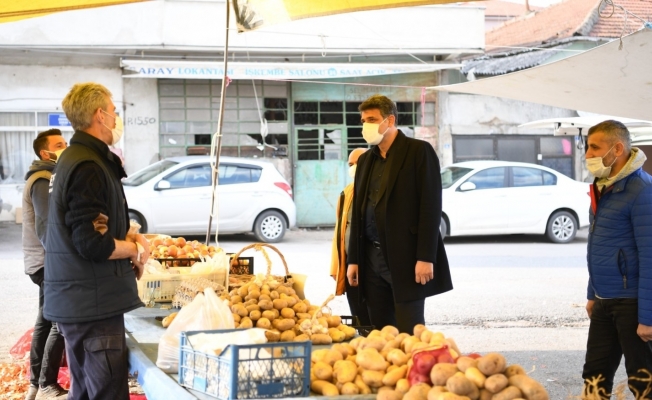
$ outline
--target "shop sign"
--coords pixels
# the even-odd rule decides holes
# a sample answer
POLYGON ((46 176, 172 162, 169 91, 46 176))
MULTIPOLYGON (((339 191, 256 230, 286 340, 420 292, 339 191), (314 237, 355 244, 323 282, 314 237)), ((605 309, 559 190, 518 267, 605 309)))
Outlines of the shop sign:
POLYGON ((67 127, 71 126, 71 125, 64 113, 49 113, 48 116, 48 124, 49 126, 58 127, 67 127))
MULTIPOLYGON (((228 64, 227 76, 232 79, 291 80, 349 78, 435 71, 443 69, 458 69, 460 64, 370 64, 350 63, 338 64, 316 63, 254 63, 232 62, 228 64)), ((224 74, 223 64, 208 62, 176 62, 128 60, 122 60, 121 64, 125 77, 159 78, 198 79, 220 79, 224 74)))

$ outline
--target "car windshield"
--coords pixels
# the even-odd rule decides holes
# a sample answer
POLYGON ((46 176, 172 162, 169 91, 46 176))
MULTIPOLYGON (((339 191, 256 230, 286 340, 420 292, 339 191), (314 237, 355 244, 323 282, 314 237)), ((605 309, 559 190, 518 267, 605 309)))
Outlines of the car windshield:
POLYGON ((446 167, 441 170, 441 174, 442 188, 445 189, 450 187, 461 178, 472 170, 471 168, 467 168, 451 166, 450 167, 446 167))
POLYGON ((166 160, 162 160, 147 167, 135 173, 123 181, 123 185, 128 186, 138 186, 142 184, 151 179, 157 175, 169 169, 177 164, 177 162, 166 160))

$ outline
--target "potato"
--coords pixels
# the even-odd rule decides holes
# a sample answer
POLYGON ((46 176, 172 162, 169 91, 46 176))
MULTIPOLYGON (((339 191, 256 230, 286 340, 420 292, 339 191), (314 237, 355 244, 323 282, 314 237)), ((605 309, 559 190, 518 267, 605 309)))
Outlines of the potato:
POLYGON ((295 323, 294 319, 287 319, 283 318, 285 319, 276 319, 272 321, 272 325, 277 329, 282 332, 289 330, 290 330, 295 327, 295 323))
POLYGON ((357 366, 354 362, 346 360, 341 360, 336 362, 334 368, 336 375, 337 382, 342 383, 350 383, 354 382, 357 375, 357 366))
POLYGON ((431 381, 434 386, 445 386, 449 378, 453 376, 458 372, 458 368, 455 364, 443 363, 439 363, 434 365, 430 373, 430 377, 431 381))
POLYGON ((238 295, 239 295, 243 298, 248 295, 248 285, 242 285, 238 290, 238 295))
POLYGON ((292 307, 296 314, 297 313, 307 313, 308 309, 308 307, 305 303, 301 302, 298 302, 292 307))
POLYGON ((386 333, 390 334, 395 337, 399 335, 399 331, 396 327, 389 325, 387 325, 381 329, 381 333, 386 333))
POLYGON ((492 400, 512 400, 522 398, 522 395, 521 390, 514 386, 508 386, 508 387, 504 389, 498 393, 492 396, 492 400))
POLYGON ((280 341, 283 342, 293 342, 296 336, 295 332, 292 330, 286 330, 281 333, 280 341))
POLYGON ((447 380, 446 387, 448 391, 460 395, 467 395, 472 393, 477 388, 462 372, 458 372, 447 380))
POLYGON ((455 351, 458 355, 462 353, 461 352, 455 341, 451 338, 445 338, 444 341, 447 346, 448 344, 449 349, 451 349, 455 351))
POLYGON ((399 379, 405 378, 407 373, 407 364, 397 368, 391 371, 388 371, 383 378, 382 381, 385 386, 395 386, 399 379))
POLYGON ((483 388, 485 384, 486 379, 487 379, 485 375, 484 375, 475 367, 468 367, 464 373, 465 375, 470 381, 474 383, 477 388, 483 388))
POLYGON ((342 361, 343 357, 341 353, 340 352, 335 350, 329 349, 327 353, 325 354, 323 359, 322 361, 331 365, 332 367, 338 361, 342 361))
POLYGON ((399 366, 401 366, 407 364, 408 358, 408 357, 402 350, 398 349, 393 349, 388 352, 388 353, 386 357, 387 361, 388 361, 394 365, 399 366))
POLYGON ((477 360, 470 357, 465 356, 461 356, 456 360, 456 364, 458 368, 461 372, 466 372, 467 368, 472 367, 476 367, 477 369, 477 360))
POLYGON ((509 385, 508 379, 505 375, 501 374, 496 374, 487 378, 484 385, 485 389, 486 389, 493 394, 495 394, 501 391, 509 385))
POLYGON ((163 318, 162 322, 162 326, 165 328, 167 328, 177 316, 178 312, 174 312, 163 318))
POLYGON ((425 342, 417 342, 412 346, 411 351, 413 354, 418 351, 427 348, 432 347, 429 343, 425 342))
POLYGON ((400 400, 403 398, 403 394, 390 388, 389 390, 379 390, 377 396, 376 395, 376 400, 400 400))
POLYGON ((412 348, 416 343, 420 342, 420 339, 416 337, 412 336, 411 336, 404 339, 401 345, 405 353, 408 354, 412 353, 412 348))
POLYGON ((254 310, 249 312, 249 318, 253 321, 258 321, 261 317, 262 316, 260 311, 258 310, 254 310))
POLYGON ((310 314, 306 313, 302 313, 296 312, 295 313, 296 318, 298 318, 302 320, 309 320, 312 318, 310 314))
POLYGON ((339 316, 331 316, 326 318, 327 320, 327 327, 331 328, 335 328, 339 326, 341 323, 341 317, 339 316))
POLYGON ((239 315, 241 317, 246 317, 249 315, 249 311, 246 309, 244 305, 240 304, 235 304, 237 305, 232 306, 232 312, 239 315))
POLYGON ((330 350, 328 349, 317 349, 319 350, 314 350, 311 354, 311 361, 314 363, 321 361, 323 361, 326 356, 330 350))
POLYGON ((261 317, 256 322, 256 327, 264 329, 268 329, 271 327, 271 323, 269 320, 269 319, 261 317))
POLYGON ((480 391, 480 395, 478 399, 479 400, 492 400, 492 398, 494 394, 485 388, 480 391))
POLYGON ((348 340, 353 338, 357 334, 356 329, 349 326, 343 325, 341 325, 337 328, 340 330, 345 334, 345 340, 348 340))
POLYGON ((271 330, 267 330, 265 333, 266 339, 267 337, 268 342, 279 342, 280 340, 280 332, 271 330))
POLYGON ((428 400, 432 400, 434 398, 440 398, 439 394, 444 393, 449 393, 447 390, 445 386, 432 386, 428 393, 428 400))
POLYGON ((518 388, 522 393, 527 400, 549 400, 548 394, 544 387, 538 382, 530 377, 526 375, 517 374, 512 376, 513 377, 508 378, 509 384, 518 388))
POLYGON ((282 299, 274 299, 273 302, 273 307, 278 310, 280 311, 281 310, 288 307, 287 301, 282 299))
POLYGON ((357 374, 355 379, 354 382, 356 385, 360 390, 360 394, 364 395, 369 394, 371 393, 371 389, 362 379, 361 375, 357 374))
POLYGON ((239 323, 241 319, 241 316, 237 314, 234 313, 233 315, 232 313, 234 320, 235 323, 239 323))
POLYGON ((298 297, 290 296, 283 298, 287 303, 289 308, 293 308, 299 301, 298 297))
POLYGON ((310 386, 312 391, 318 394, 325 396, 339 396, 339 391, 335 385, 329 382, 322 380, 317 380, 311 382, 310 386))
POLYGON ((419 338, 422 342, 429 343, 430 343, 431 339, 434 334, 435 333, 427 329, 425 329, 421 334, 419 337, 419 338))
POLYGON ((331 349, 334 350, 339 351, 342 355, 345 358, 354 353, 355 351, 351 348, 344 345, 344 344, 337 343, 333 345, 331 349))
POLYGON ((258 291, 250 291, 248 295, 246 297, 245 295, 245 300, 257 299, 260 297, 261 293, 258 291))
POLYGON ((352 382, 347 382, 342 385, 342 389, 340 391, 341 395, 356 395, 360 394, 360 388, 352 382))
POLYGON ((332 344, 332 339, 329 335, 325 334, 312 334, 311 338, 312 344, 317 345, 328 345, 332 344))
POLYGON ((339 329, 334 328, 330 328, 328 334, 331 338, 333 343, 339 343, 344 341, 345 340, 345 336, 344 332, 337 330, 339 329))
POLYGON ((313 364, 311 370, 315 376, 318 380, 331 381, 333 377, 333 369, 331 365, 322 361, 320 361, 313 364))
POLYGON ((371 388, 379 388, 383 386, 383 382, 382 382, 384 375, 384 371, 372 370, 368 370, 364 369, 361 375, 363 382, 371 388))
POLYGON ((293 309, 289 308, 283 308, 280 312, 281 316, 284 318, 294 318, 295 316, 295 312, 293 309))
POLYGON ((318 320, 316 321, 320 322, 318 323, 324 327, 328 328, 328 321, 326 317, 320 317, 316 319, 318 320))
POLYGON ((241 296, 237 295, 233 296, 231 296, 230 300, 232 304, 236 304, 241 303, 243 302, 243 298, 241 296))
POLYGON ((366 370, 381 371, 385 371, 387 367, 387 363, 384 358, 380 355, 376 349, 372 348, 368 348, 359 351, 356 356, 356 364, 366 370))
POLYGON ((298 342, 311 341, 311 338, 306 334, 300 334, 296 336, 293 341, 298 342))
POLYGON ((373 336, 375 337, 368 337, 362 341, 358 349, 374 348, 375 349, 379 352, 383 349, 387 342, 383 337, 377 336, 373 336))
POLYGON ((265 293, 261 292, 261 294, 258 299, 259 303, 264 300, 267 301, 272 302, 272 300, 268 293, 265 293))
POLYGON ((258 303, 259 308, 262 310, 269 310, 273 308, 273 303, 269 300, 260 300, 258 303))
POLYGON ((243 329, 252 328, 253 326, 253 321, 248 317, 243 317, 240 322, 239 328, 243 329))
POLYGON ((272 321, 279 317, 280 314, 279 314, 278 310, 273 309, 271 310, 266 310, 262 312, 262 317, 266 318, 271 321, 272 321))
POLYGON ((509 378, 514 375, 527 375, 526 371, 524 370, 522 366, 515 364, 516 365, 512 365, 508 366, 504 372, 504 375, 508 378, 509 378))
POLYGON ((484 356, 479 358, 477 368, 486 376, 490 376, 496 374, 501 373, 505 370, 506 364, 505 357, 498 353, 489 353, 484 356))
POLYGON ((363 337, 357 337, 353 339, 348 343, 357 351, 359 346, 365 338, 363 337))
POLYGON ((258 303, 259 302, 255 299, 251 299, 246 301, 242 304, 246 307, 250 305, 257 305, 258 303))
POLYGON ((411 386, 409 391, 404 395, 403 400, 426 400, 428 397, 428 393, 431 389, 430 386, 425 383, 418 383, 418 384, 411 386))
POLYGON ((413 331, 413 335, 417 337, 421 337, 421 335, 426 328, 425 325, 421 324, 418 324, 414 326, 413 331))
POLYGON ((431 395, 430 391, 428 395, 428 400, 472 400, 467 396, 462 396, 449 392, 436 392, 431 395))
POLYGON ((276 290, 274 290, 270 292, 269 296, 270 296, 272 300, 279 299, 280 295, 276 290))

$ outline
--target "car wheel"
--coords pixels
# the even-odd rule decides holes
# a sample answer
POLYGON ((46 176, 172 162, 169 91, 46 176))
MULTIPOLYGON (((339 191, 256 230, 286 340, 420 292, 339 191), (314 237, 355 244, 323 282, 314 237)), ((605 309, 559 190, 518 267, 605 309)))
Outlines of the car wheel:
POLYGON ((254 233, 258 241, 268 243, 275 243, 280 242, 283 238, 286 230, 284 217, 278 212, 269 210, 271 211, 266 211, 260 214, 256 220, 254 227, 254 233))
POLYGON ((445 218, 442 217, 441 219, 440 226, 440 235, 443 241, 446 237, 447 233, 447 224, 445 218))
POLYGON ((575 217, 571 213, 564 211, 560 211, 553 213, 548 222, 546 233, 547 237, 554 243, 569 243, 575 238, 578 228, 578 224, 575 217))
POLYGON ((147 227, 145 219, 139 214, 135 212, 131 211, 129 213, 129 220, 140 225, 141 227, 139 231, 141 233, 147 233, 147 227))

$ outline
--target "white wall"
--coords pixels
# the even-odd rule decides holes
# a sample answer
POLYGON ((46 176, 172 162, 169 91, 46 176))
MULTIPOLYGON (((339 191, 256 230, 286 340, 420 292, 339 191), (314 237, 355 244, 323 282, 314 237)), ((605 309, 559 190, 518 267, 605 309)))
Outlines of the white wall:
POLYGON ((124 79, 125 112, 124 116, 125 132, 123 141, 125 161, 125 168, 128 175, 159 160, 159 111, 157 85, 157 79, 124 79))

